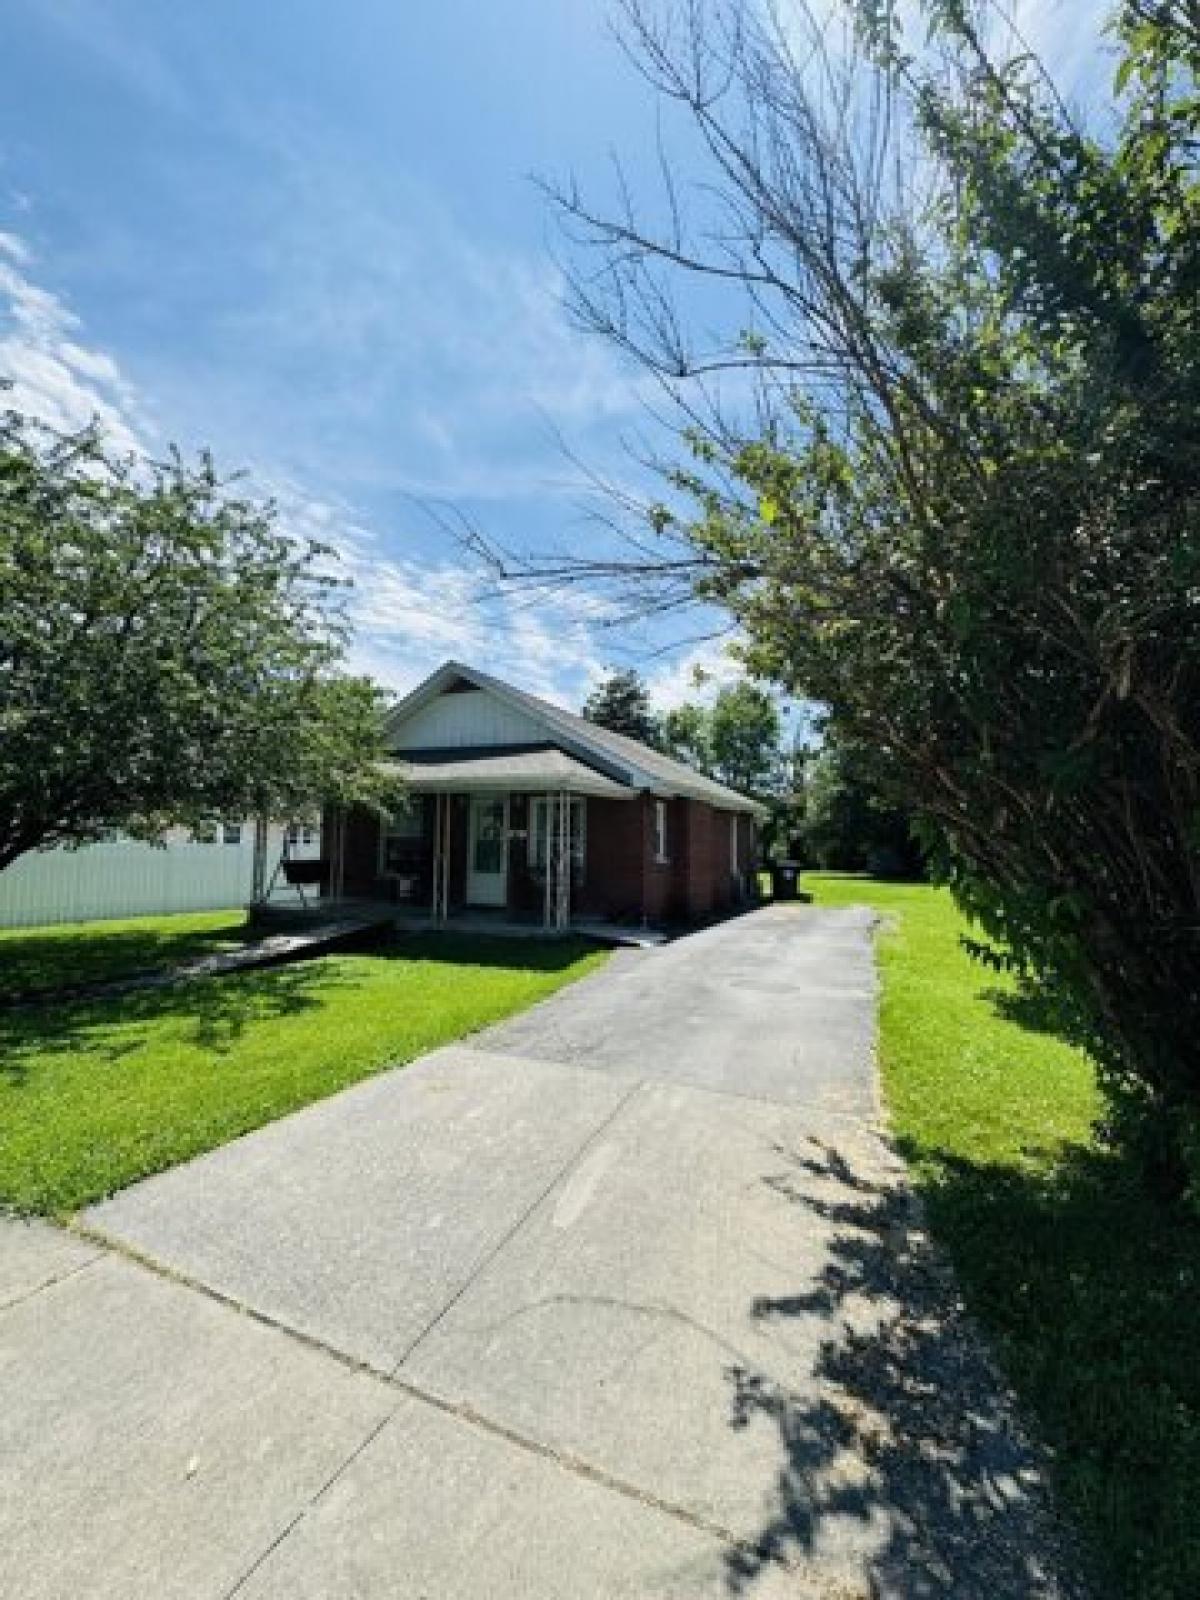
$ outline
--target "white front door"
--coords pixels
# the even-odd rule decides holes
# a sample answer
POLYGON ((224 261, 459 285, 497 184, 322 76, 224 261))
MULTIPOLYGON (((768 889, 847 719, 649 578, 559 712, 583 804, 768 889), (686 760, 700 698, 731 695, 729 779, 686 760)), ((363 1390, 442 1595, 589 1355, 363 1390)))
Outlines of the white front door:
POLYGON ((471 795, 468 857, 467 898, 469 904, 487 906, 505 906, 507 898, 507 867, 508 801, 505 795, 480 793, 471 795))

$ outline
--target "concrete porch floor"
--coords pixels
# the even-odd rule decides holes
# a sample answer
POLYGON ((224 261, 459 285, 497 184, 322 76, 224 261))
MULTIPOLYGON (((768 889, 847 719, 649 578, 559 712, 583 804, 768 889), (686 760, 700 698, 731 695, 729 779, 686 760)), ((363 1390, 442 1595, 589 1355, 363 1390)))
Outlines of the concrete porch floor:
POLYGON ((248 909, 253 920, 264 926, 304 926, 368 917, 374 920, 388 917, 397 931, 418 932, 442 931, 493 935, 517 938, 552 938, 573 935, 616 946, 652 948, 667 944, 670 936, 662 929, 615 923, 588 917, 573 919, 568 930, 547 929, 539 918, 477 908, 454 911, 446 922, 436 922, 429 907, 393 904, 357 897, 328 897, 316 899, 310 896, 307 905, 279 900, 251 905, 248 909))

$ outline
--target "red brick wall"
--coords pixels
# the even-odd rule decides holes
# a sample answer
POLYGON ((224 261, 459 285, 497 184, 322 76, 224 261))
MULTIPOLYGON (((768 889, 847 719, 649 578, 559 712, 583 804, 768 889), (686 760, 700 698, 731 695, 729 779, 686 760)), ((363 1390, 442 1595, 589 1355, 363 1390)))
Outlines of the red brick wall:
POLYGON ((573 904, 583 914, 609 919, 635 922, 641 920, 643 899, 643 835, 642 796, 627 800, 592 798, 587 799, 587 835, 584 883, 574 891, 573 904))
MULTIPOLYGON (((586 801, 586 844, 583 881, 572 888, 572 908, 576 914, 621 921, 660 920, 678 915, 683 880, 676 854, 666 866, 653 861, 653 802, 640 794, 628 800, 589 797, 586 801)), ((528 807, 524 797, 514 797, 511 827, 527 837, 513 839, 510 848, 510 903, 515 909, 535 913, 543 906, 543 888, 528 870, 528 807)), ((668 845, 679 836, 683 814, 677 802, 669 802, 668 845)))
POLYGON ((685 904, 684 914, 689 921, 727 911, 746 897, 754 851, 754 826, 752 817, 737 814, 737 874, 733 867, 732 813, 716 809, 703 802, 687 801, 686 840, 685 904))
MULTIPOLYGON (((667 800, 667 862, 655 860, 655 798, 641 794, 629 800, 587 799, 587 838, 584 881, 571 892, 574 913, 619 921, 680 922, 701 919, 727 909, 736 901, 738 885, 731 870, 730 815, 701 802, 681 799, 667 800)), ((355 810, 346 821, 345 894, 391 901, 397 898, 395 881, 379 876, 379 821, 370 813, 355 810)), ((529 796, 515 795, 510 799, 509 905, 512 910, 537 915, 543 906, 543 889, 528 868, 529 796)), ((465 904, 469 812, 466 797, 456 796, 450 800, 451 830, 450 907, 465 904)), ((411 903, 428 906, 432 897, 431 866, 434 799, 423 797, 424 835, 414 859, 415 890, 411 903)), ((755 848, 753 820, 739 817, 739 854, 743 888, 749 886, 755 848)))

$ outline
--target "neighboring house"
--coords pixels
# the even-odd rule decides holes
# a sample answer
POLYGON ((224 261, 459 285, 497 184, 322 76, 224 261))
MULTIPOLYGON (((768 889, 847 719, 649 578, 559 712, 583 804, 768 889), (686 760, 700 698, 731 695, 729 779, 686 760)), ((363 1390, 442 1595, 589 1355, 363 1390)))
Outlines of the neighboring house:
POLYGON ((654 924, 695 921, 727 910, 749 897, 754 881, 758 803, 625 736, 618 735, 473 668, 451 661, 442 666, 393 711, 386 730, 394 768, 405 784, 410 803, 390 821, 361 811, 326 818, 327 857, 324 894, 386 902, 444 919, 465 908, 488 908, 562 929, 574 918, 654 924))
MULTIPOLYGON (((160 847, 119 835, 78 849, 59 848, 30 852, 0 874, 0 926, 24 926, 242 906, 252 898, 255 868, 254 823, 233 821, 199 838, 182 829, 171 829, 160 847)), ((290 828, 289 854, 296 859, 320 855, 319 829, 301 825, 290 828)), ((267 830, 265 861, 270 876, 283 851, 284 829, 276 825, 267 830)), ((272 898, 296 900, 296 892, 278 882, 272 898)))

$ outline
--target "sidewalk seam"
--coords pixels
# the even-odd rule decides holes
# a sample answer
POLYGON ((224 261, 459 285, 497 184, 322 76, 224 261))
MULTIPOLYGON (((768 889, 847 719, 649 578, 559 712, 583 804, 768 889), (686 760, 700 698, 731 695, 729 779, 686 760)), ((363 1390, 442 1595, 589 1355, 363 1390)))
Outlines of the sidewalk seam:
MULTIPOLYGON (((704 1084, 699 1084, 643 1071, 636 1078, 604 1068, 591 1066, 568 1057, 528 1056, 519 1053, 486 1049, 472 1042, 462 1046, 475 1054, 506 1062, 531 1061, 537 1064, 581 1071, 648 1089, 659 1087, 771 1108, 784 1113, 810 1112, 815 1115, 852 1123, 879 1134, 883 1126, 877 1103, 872 1110, 851 1111, 825 1106, 816 1101, 783 1099, 704 1084)), ((873 1089, 872 1099, 879 1100, 873 1089)))
POLYGON ((285 1541, 350 1467, 393 1420, 400 1408, 398 1403, 385 1417, 378 1422, 277 1534, 259 1553, 245 1570, 225 1592, 223 1600, 232 1600, 259 1569, 285 1541))
POLYGON ((94 1265, 105 1257, 106 1248, 97 1241, 91 1241, 97 1244, 96 1252, 86 1260, 18 1294, 10 1299, 0 1302, 0 1317, 11 1309, 24 1304, 50 1289, 68 1281, 94 1265))
MULTIPOLYGON (((315 1336, 279 1320, 91 1228, 77 1222, 70 1231, 104 1244, 108 1255, 212 1301, 404 1397, 553 1464, 570 1475, 578 1477, 713 1538, 729 1548, 745 1552, 754 1551, 753 1542, 687 1508, 617 1476, 583 1458, 540 1441, 478 1411, 467 1403, 450 1400, 409 1380, 341 1350, 315 1336)), ((352 1463, 397 1416, 399 1404, 390 1411, 224 1594, 221 1600, 231 1600, 274 1550, 278 1548, 352 1463)), ((585 1143, 579 1154, 612 1122, 632 1097, 632 1091, 585 1143)), ((801 1575, 803 1569, 789 1558, 781 1556, 776 1564, 783 1570, 801 1575)), ((103 1250, 87 1266, 105 1257, 103 1250)))
POLYGON ((612 1109, 562 1164, 555 1174, 475 1267, 459 1288, 415 1338, 408 1345, 386 1375, 394 1381, 402 1368, 427 1338, 442 1322, 479 1278, 486 1271, 572 1169, 576 1167, 590 1149, 608 1130, 642 1088, 642 1081, 637 1079, 612 1109))

